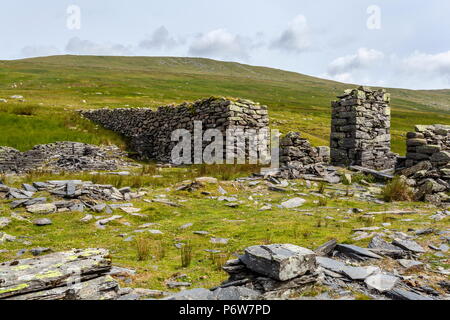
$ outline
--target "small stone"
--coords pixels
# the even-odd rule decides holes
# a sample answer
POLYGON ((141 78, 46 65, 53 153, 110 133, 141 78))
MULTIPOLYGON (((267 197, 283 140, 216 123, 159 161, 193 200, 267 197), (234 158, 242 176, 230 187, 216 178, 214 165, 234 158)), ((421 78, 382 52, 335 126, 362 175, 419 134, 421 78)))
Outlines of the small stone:
POLYGON ((230 239, 222 238, 211 238, 210 241, 211 243, 216 244, 228 244, 229 240, 230 239))
POLYGON ((49 219, 47 218, 43 218, 41 219, 37 219, 33 221, 33 224, 37 226, 45 226, 53 224, 51 223, 53 222, 49 219))
POLYGON ((410 251, 416 253, 424 253, 426 252, 424 248, 423 248, 416 242, 412 240, 405 240, 396 238, 392 243, 394 245, 405 250, 410 251))
POLYGON ((3 228, 4 228, 10 224, 11 223, 11 219, 6 217, 0 217, 0 229, 3 228))
POLYGON ((34 256, 38 256, 44 253, 50 252, 52 250, 49 248, 45 248, 40 247, 36 248, 30 249, 31 254, 34 256))
POLYGON ((181 228, 178 228, 182 230, 187 229, 193 226, 193 223, 189 223, 185 224, 179 227, 181 228))
POLYGON ((401 265, 406 269, 412 269, 416 268, 420 266, 423 266, 423 263, 418 261, 413 260, 401 259, 400 259, 396 261, 400 262, 398 263, 401 265))
POLYGON ((286 209, 291 209, 299 207, 303 205, 306 201, 307 200, 297 197, 281 203, 281 206, 286 209))
POLYGON ((56 212, 57 208, 56 208, 55 204, 51 203, 49 204, 37 204, 29 206, 26 207, 26 209, 29 213, 40 214, 47 214, 56 212))
POLYGON ((141 211, 141 209, 140 208, 128 207, 121 207, 120 209, 124 212, 130 214, 137 213, 141 211))
POLYGON ((79 220, 82 222, 88 222, 92 220, 93 218, 93 216, 89 214, 87 215, 81 219, 79 220))

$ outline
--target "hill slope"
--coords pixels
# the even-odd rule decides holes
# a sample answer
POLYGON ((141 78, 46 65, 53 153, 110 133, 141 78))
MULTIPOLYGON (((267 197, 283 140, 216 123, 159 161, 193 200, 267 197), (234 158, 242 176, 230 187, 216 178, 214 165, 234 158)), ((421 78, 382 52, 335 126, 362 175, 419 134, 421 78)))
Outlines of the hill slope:
MULTIPOLYGON (((123 143, 119 137, 88 122, 80 119, 73 110, 84 108, 111 107, 155 107, 159 105, 193 100, 213 95, 247 98, 268 105, 273 126, 285 132, 292 130, 300 131, 315 144, 328 145, 330 110, 330 102, 345 89, 355 86, 270 68, 251 66, 237 63, 195 58, 143 57, 57 56, 0 62, 0 98, 8 99, 8 103, 0 103, 0 145, 7 145, 24 150, 35 144, 51 142, 58 140, 73 140, 91 143, 123 143), (22 95, 26 102, 20 102, 16 99, 9 99, 13 95, 22 95)), ((414 124, 450 123, 450 90, 422 91, 399 89, 388 89, 393 98, 393 150, 402 153, 404 149, 404 139, 401 135, 413 128, 414 124)))

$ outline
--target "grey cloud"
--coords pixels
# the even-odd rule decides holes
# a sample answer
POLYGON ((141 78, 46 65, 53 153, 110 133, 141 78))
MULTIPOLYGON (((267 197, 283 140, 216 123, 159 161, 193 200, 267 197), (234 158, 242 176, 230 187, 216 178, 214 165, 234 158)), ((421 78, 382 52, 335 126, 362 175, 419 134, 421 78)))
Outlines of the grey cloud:
POLYGON ((163 25, 153 32, 153 34, 146 39, 140 42, 139 47, 143 49, 159 49, 157 50, 166 49, 170 49, 178 45, 178 41, 171 37, 169 32, 163 25))
POLYGON ((349 73, 353 71, 369 67, 373 64, 383 59, 384 57, 384 53, 373 49, 361 48, 354 54, 348 55, 340 57, 331 62, 328 67, 328 72, 331 76, 335 76, 349 73))
POLYGON ((26 57, 36 57, 47 56, 56 55, 60 54, 60 50, 54 46, 38 45, 39 46, 31 45, 23 48, 22 48, 21 52, 21 56, 26 57))
POLYGON ((70 39, 66 46, 65 50, 69 53, 75 54, 100 55, 133 55, 132 51, 129 47, 119 44, 97 43, 87 40, 83 40, 77 37, 75 37, 70 39))
POLYGON ((282 50, 290 52, 299 53, 309 49, 312 45, 310 32, 306 18, 302 15, 298 15, 289 25, 287 29, 283 31, 281 35, 271 44, 271 48, 276 49, 282 50))
POLYGON ((242 59, 246 60, 249 59, 249 43, 242 37, 238 35, 235 35, 223 29, 217 29, 204 34, 200 34, 194 39, 189 48, 189 55, 213 58, 228 59, 242 59))

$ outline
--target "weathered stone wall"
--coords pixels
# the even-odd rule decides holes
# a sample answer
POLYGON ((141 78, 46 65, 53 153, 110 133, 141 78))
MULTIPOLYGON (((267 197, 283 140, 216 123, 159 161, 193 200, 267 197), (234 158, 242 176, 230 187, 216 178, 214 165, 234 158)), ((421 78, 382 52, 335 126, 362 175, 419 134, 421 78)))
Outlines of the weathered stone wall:
POLYGON ((333 101, 332 106, 332 118, 330 146, 331 148, 331 164, 339 166, 344 166, 357 165, 373 169, 380 170, 389 169, 395 167, 396 155, 391 152, 390 118, 391 114, 389 105, 390 99, 390 95, 384 90, 379 90, 375 91, 365 87, 361 87, 358 89, 350 90, 346 90, 344 95, 338 97, 339 101, 333 101))
POLYGON ((130 108, 126 109, 103 109, 84 111, 80 112, 83 116, 107 128, 123 135, 129 139, 132 147, 144 158, 167 162, 171 161, 171 151, 177 143, 171 141, 171 133, 177 129, 185 129, 194 134, 194 121, 202 121, 204 131, 213 128, 225 133, 226 129, 240 127, 247 129, 258 129, 268 127, 269 121, 267 107, 248 100, 233 100, 212 97, 208 99, 200 100, 193 103, 184 103, 178 106, 167 106, 159 107, 156 112, 149 109, 130 108))
POLYGON ((437 124, 428 126, 418 125, 415 128, 415 132, 409 132, 407 135, 407 153, 405 166, 410 167, 422 161, 429 160, 437 167, 445 164, 450 161, 450 125, 439 125, 437 124))

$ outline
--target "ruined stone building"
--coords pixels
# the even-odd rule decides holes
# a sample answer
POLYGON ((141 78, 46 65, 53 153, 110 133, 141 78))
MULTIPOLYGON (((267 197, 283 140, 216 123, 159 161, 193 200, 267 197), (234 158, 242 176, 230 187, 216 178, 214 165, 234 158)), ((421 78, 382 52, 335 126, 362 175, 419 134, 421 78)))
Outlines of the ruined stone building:
POLYGON ((389 106, 390 96, 385 90, 380 90, 374 91, 366 87, 360 87, 359 89, 347 90, 338 100, 332 102, 332 116, 330 145, 331 151, 331 164, 339 166, 344 166, 357 165, 378 170, 389 169, 394 168, 396 161, 396 155, 391 152, 391 144, 390 123, 391 111, 389 106))
MULTIPOLYGON (((128 138, 133 149, 143 158, 166 162, 170 162, 172 150, 178 142, 172 140, 172 132, 178 129, 185 129, 194 135, 194 121, 201 121, 203 132, 208 129, 218 129, 225 135, 227 129, 235 128, 256 129, 268 128, 269 120, 267 106, 241 99, 235 100, 213 97, 190 103, 184 103, 178 106, 163 106, 154 111, 148 108, 100 109, 81 112, 84 117, 97 123, 128 138)), ((209 144, 206 140, 203 147, 209 144)))

